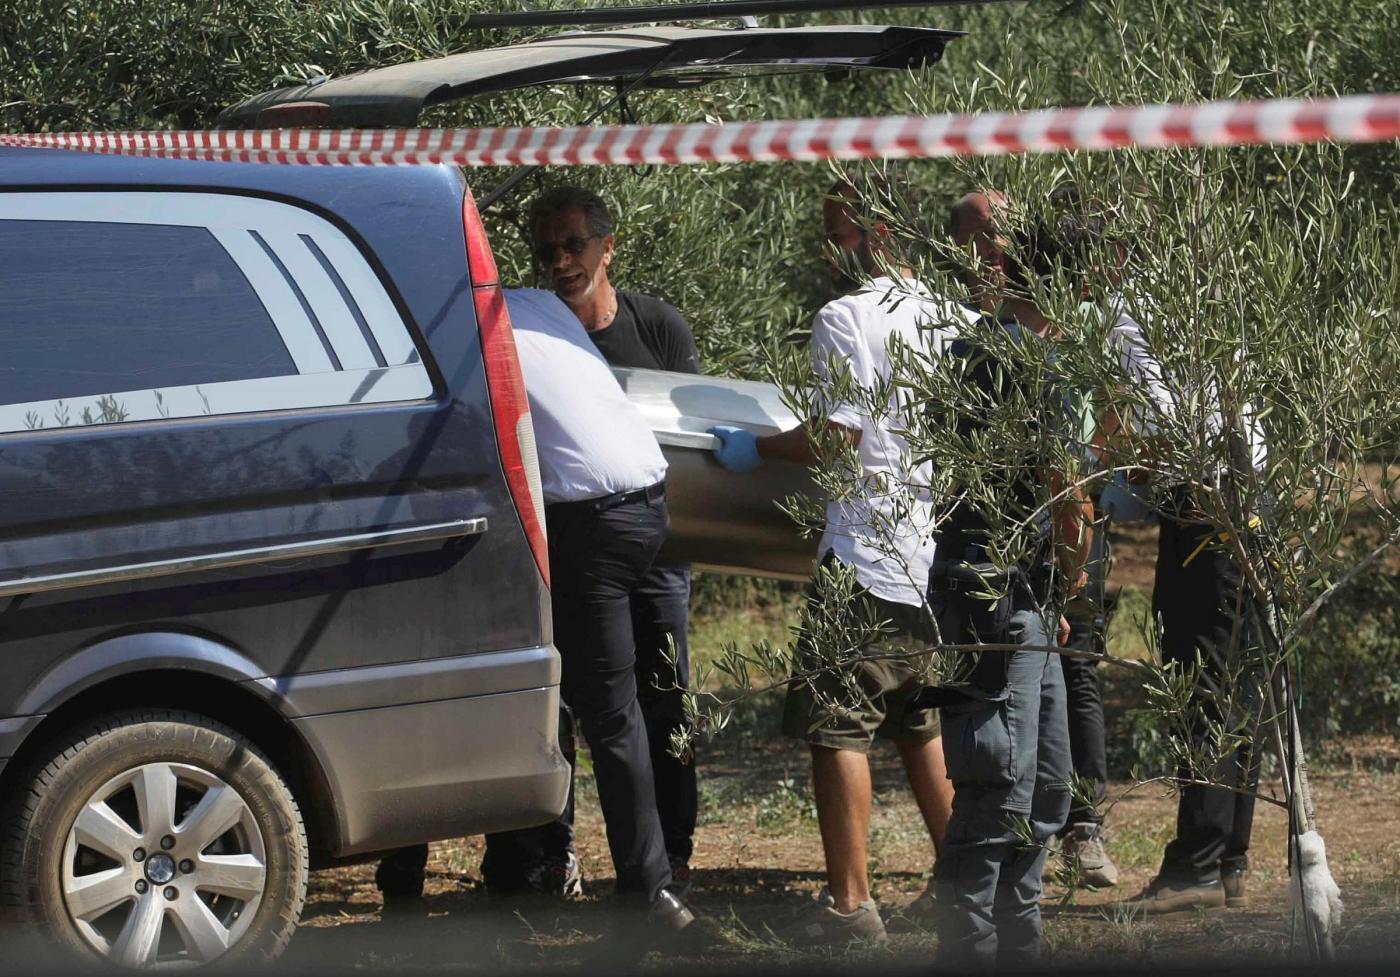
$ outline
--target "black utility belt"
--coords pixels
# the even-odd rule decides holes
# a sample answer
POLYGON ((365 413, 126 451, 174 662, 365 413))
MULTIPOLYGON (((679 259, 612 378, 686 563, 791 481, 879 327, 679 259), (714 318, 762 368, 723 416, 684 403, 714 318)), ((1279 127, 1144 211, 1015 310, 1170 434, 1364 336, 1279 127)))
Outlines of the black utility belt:
POLYGON ((601 512, 636 502, 643 502, 654 504, 665 499, 665 484, 664 480, 644 488, 614 493, 605 496, 582 500, 551 503, 547 508, 551 510, 601 512))
POLYGON ((1053 573, 1051 565, 1038 563, 1027 567, 1018 565, 1002 569, 989 561, 952 561, 935 559, 931 565, 928 588, 930 593, 958 592, 979 593, 991 591, 1013 596, 1022 587, 1021 593, 1043 603, 1049 598, 1053 573))
POLYGON ((1021 571, 1019 567, 999 568, 990 562, 973 562, 934 560, 930 568, 929 589, 930 593, 943 592, 1005 590, 1014 584, 1021 571))

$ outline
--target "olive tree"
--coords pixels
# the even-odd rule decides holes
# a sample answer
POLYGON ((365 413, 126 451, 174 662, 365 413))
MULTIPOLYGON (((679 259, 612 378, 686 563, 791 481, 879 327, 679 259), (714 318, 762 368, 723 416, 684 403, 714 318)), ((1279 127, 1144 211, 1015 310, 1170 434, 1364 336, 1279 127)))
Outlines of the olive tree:
MULTIPOLYGON (((914 459, 933 462, 929 484, 877 487, 894 496, 937 498, 943 519, 956 503, 975 509, 989 525, 989 555, 1002 569, 1027 561, 1039 550, 1055 495, 1125 481, 1161 513, 1189 510, 1239 568, 1254 602, 1241 604, 1223 677, 1205 685, 1191 667, 1103 657, 1140 680, 1169 755, 1167 769, 1138 771, 1136 783, 1214 784, 1224 760, 1242 746, 1277 755, 1279 788, 1258 787, 1258 797, 1290 812, 1293 842, 1316 826, 1296 717, 1300 675, 1293 659, 1301 638, 1332 597, 1400 542, 1400 500, 1395 493, 1400 404, 1393 394, 1400 371, 1400 225, 1390 201, 1357 188, 1395 164, 1395 147, 1319 147, 1139 150, 916 163, 884 168, 884 180, 847 173, 874 200, 869 220, 889 227, 901 247, 888 264, 909 267, 934 293, 976 302, 966 283, 987 270, 949 239, 946 197, 936 205, 913 190, 929 167, 945 171, 938 183, 1004 193, 996 228, 1011 259, 1030 269, 1032 242, 1052 229, 1095 227, 1086 245, 1039 267, 1020 287, 1054 325, 1045 343, 1016 340, 990 316, 975 325, 929 321, 927 344, 893 349, 890 380, 872 391, 840 378, 818 382, 800 355, 774 358, 770 368, 824 452, 814 476, 824 499, 872 490, 846 440, 827 436, 816 405, 834 395, 878 416, 895 404, 914 459), (992 402, 965 380, 966 363, 937 338, 950 330, 991 353, 1019 378, 1014 395, 992 402), (1113 329, 1119 309, 1136 318, 1173 407, 1165 410, 1125 359, 1113 329), (1028 468, 1065 473, 1064 484, 1042 479, 1029 505, 1008 475, 1028 468), (955 420, 971 412, 983 421, 970 435, 955 420)), ((1296 38, 1272 38, 1297 21, 1247 20, 1238 6, 1201 7, 1154 1, 1089 5, 1109 38, 1076 61, 1073 84, 1091 101, 1119 104, 1238 96, 1297 96, 1329 90, 1296 38)), ((908 657, 935 682, 960 682, 971 654, 1003 653, 1007 648, 950 641, 915 650, 896 644, 851 595, 849 574, 821 574, 803 620, 817 653, 794 675, 792 648, 731 646, 717 666, 740 686, 774 686, 842 670, 858 654, 908 657)), ((1014 59, 949 87, 910 91, 914 107, 925 111, 1043 106, 1055 80, 1014 59)), ((1307 930, 1316 954, 1328 954, 1334 913, 1314 889, 1304 889, 1307 930)), ((728 702, 714 693, 694 699, 700 729, 723 726, 728 702)), ((789 510, 810 531, 823 522, 820 499, 793 499, 789 510)), ((859 701, 860 688, 848 682, 841 706, 859 701)), ((1147 621, 1144 635, 1153 646, 1159 622, 1147 621)), ((872 527, 892 540, 895 526, 872 527)))

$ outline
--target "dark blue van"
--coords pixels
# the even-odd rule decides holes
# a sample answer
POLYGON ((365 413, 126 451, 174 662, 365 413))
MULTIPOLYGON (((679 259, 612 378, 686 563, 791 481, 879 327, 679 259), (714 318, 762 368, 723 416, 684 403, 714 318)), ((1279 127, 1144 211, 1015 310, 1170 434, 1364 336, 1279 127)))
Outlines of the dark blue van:
MULTIPOLYGON (((497 274, 473 198, 451 167, 338 168, 167 161, 0 148, 0 915, 86 958, 136 966, 270 959, 292 936, 311 866, 424 841, 544 823, 563 809, 570 774, 557 747, 559 661, 551 645, 543 508, 528 407, 497 274)), ((262 92, 224 111, 220 127, 413 126, 426 108, 536 85, 603 85, 622 114, 634 88, 694 85, 737 74, 844 73, 931 67, 957 31, 872 25, 760 28, 744 21, 725 28, 644 27, 571 33, 262 92)), ((694 547, 701 533, 684 510, 708 507, 709 436, 671 432, 667 447, 692 449, 673 484, 680 541, 694 547)), ((806 574, 806 552, 770 566, 774 545, 756 547, 731 483, 724 492, 732 538, 688 554, 701 563, 745 540, 747 569, 806 574)), ((633 398, 662 395, 659 439, 676 418, 669 391, 632 377, 633 398)), ((757 393, 726 391, 713 421, 757 393)), ((748 513, 770 519, 772 494, 747 498, 748 513)))
POLYGON ((455 168, 324 168, 167 161, 0 148, 0 897, 9 925, 38 930, 80 956, 132 965, 270 959, 293 934, 312 865, 413 843, 541 823, 562 809, 569 775, 557 747, 559 661, 551 645, 542 504, 525 395, 494 263, 472 198, 455 168))

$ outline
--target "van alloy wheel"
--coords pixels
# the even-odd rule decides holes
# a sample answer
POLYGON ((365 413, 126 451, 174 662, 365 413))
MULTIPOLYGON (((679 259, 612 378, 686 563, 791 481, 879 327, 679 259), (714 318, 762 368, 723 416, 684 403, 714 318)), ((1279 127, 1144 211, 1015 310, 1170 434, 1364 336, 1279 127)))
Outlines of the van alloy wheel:
POLYGON ((208 770, 182 763, 149 763, 124 772, 105 783, 85 802, 68 834, 63 861, 62 899, 77 929, 97 953, 127 967, 214 961, 239 940, 253 919, 267 883, 264 841, 251 809, 237 791, 208 770))
POLYGON ((102 963, 125 969, 187 967, 249 968, 274 961, 294 934, 306 894, 309 848, 299 805, 278 767, 249 738, 223 723, 192 711, 134 706, 58 732, 19 769, 0 806, 0 966, 31 959, 45 969, 102 963))

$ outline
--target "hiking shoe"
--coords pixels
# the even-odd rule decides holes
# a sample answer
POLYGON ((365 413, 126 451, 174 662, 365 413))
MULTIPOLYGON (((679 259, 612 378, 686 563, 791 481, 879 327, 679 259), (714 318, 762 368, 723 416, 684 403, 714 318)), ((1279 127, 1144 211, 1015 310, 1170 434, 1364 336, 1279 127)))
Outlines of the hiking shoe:
POLYGON ((1201 908, 1219 908, 1225 906, 1225 892, 1220 880, 1198 883, 1163 880, 1159 877, 1151 882, 1137 897, 1120 904, 1148 915, 1159 915, 1201 908))
POLYGON ((1225 900, 1225 906, 1232 908, 1236 908, 1246 905, 1248 901, 1245 886, 1246 871, 1242 867, 1232 869, 1223 869, 1221 873, 1221 883, 1224 890, 1225 900))
POLYGON ((1080 884, 1097 888, 1115 886, 1118 880, 1118 870, 1106 851, 1103 825, 1092 822, 1079 822, 1069 826, 1063 838, 1061 856, 1072 871, 1080 884))
POLYGON ((670 857, 671 881, 664 887, 670 892, 683 899, 689 894, 692 885, 691 870, 687 860, 675 857, 670 857))
POLYGON ((825 886, 820 894, 798 913, 796 919, 775 934, 784 942, 797 947, 837 947, 860 941, 876 943, 883 943, 889 938, 874 899, 860 903, 852 913, 844 914, 836 911, 834 899, 825 886))

